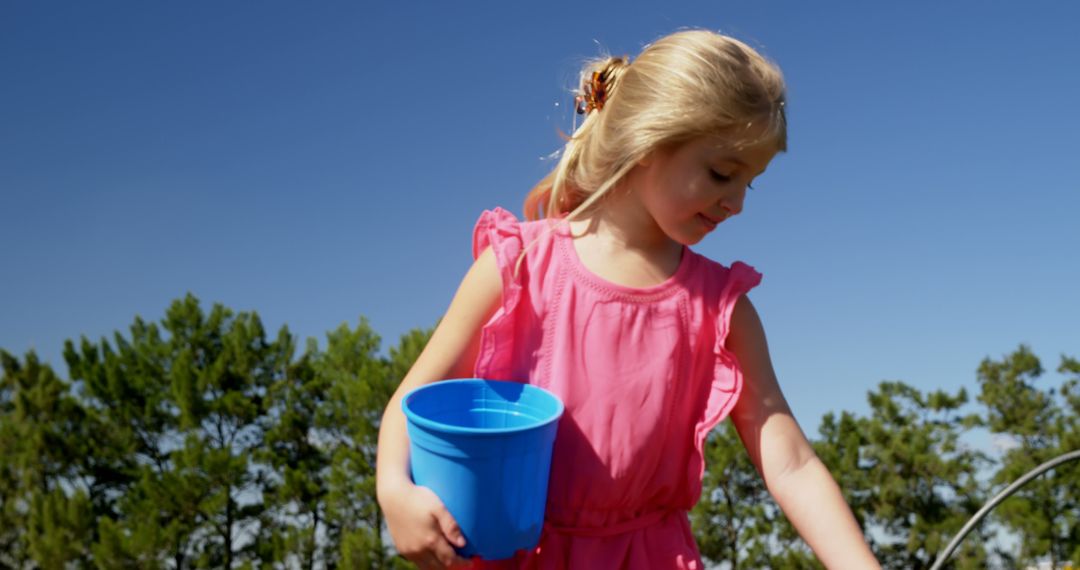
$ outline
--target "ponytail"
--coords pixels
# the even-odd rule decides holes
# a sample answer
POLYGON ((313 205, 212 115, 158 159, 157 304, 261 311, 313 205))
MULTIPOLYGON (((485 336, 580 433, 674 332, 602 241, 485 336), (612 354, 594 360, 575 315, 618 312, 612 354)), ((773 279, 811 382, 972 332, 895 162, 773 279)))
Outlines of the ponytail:
POLYGON ((583 152, 589 147, 590 133, 596 129, 595 125, 602 120, 601 111, 617 90, 618 81, 630 64, 626 57, 609 57, 591 62, 582 70, 578 94, 575 98, 575 112, 585 115, 585 119, 580 127, 566 141, 556 168, 542 179, 528 194, 524 202, 524 215, 527 220, 559 217, 572 214, 578 214, 577 210, 592 197, 595 192, 583 191, 579 171, 583 152))

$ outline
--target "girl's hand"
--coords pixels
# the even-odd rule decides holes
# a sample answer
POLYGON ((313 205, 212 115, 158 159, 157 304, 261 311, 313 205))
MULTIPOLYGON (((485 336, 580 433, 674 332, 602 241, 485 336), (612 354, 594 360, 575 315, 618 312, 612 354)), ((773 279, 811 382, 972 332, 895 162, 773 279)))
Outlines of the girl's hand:
POLYGON ((465 540, 458 525, 437 495, 429 489, 410 482, 402 485, 390 500, 384 500, 383 509, 390 534, 399 553, 423 570, 432 569, 457 568, 466 566, 471 562, 459 556, 453 549, 465 546, 465 540))

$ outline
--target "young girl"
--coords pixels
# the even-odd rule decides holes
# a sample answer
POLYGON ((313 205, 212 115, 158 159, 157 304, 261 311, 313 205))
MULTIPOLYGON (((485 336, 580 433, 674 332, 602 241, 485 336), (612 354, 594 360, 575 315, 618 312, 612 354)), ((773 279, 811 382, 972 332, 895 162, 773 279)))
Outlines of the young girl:
POLYGON ((878 568, 834 480, 813 451, 788 408, 772 368, 761 322, 746 294, 762 276, 741 261, 728 268, 689 250, 726 219, 742 212, 747 188, 786 144, 783 79, 778 69, 740 41, 706 31, 683 31, 651 43, 633 62, 614 57, 592 63, 584 70, 577 110, 586 118, 567 143, 557 167, 526 198, 524 223, 500 208, 481 214, 473 238, 474 261, 437 329, 387 407, 381 427, 377 463, 377 494, 398 551, 424 569, 470 564, 453 552, 465 542, 452 517, 432 491, 412 484, 401 396, 415 387, 442 379, 472 377, 528 382, 555 392, 566 405, 553 452, 545 526, 538 548, 501 563, 473 561, 474 567, 702 569, 687 514, 700 497, 704 440, 711 429, 730 414, 750 456, 773 496, 821 561, 830 568, 878 568))

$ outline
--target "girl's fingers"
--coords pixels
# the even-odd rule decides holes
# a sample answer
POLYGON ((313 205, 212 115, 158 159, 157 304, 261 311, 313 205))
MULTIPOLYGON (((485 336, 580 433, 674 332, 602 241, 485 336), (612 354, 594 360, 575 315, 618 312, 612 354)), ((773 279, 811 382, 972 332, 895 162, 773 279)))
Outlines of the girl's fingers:
POLYGON ((405 549, 405 555, 422 569, 444 570, 450 568, 461 568, 470 566, 472 562, 459 556, 454 549, 463 547, 466 542, 460 528, 455 520, 433 491, 425 487, 413 487, 410 492, 405 505, 421 518, 403 522, 405 528, 412 528, 415 534, 403 533, 406 538, 405 542, 415 545, 405 549))
POLYGON ((459 526, 454 518, 443 505, 436 512, 436 517, 443 534, 450 543, 457 548, 461 548, 465 546, 465 540, 459 526))

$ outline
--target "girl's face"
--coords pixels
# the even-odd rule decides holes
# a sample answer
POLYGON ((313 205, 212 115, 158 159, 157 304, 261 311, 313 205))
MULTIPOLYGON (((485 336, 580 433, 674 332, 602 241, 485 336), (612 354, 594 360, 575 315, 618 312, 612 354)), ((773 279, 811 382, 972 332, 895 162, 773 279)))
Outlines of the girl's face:
POLYGON ((746 192, 753 179, 763 172, 777 151, 772 145, 753 146, 740 149, 723 148, 724 139, 717 137, 701 137, 666 148, 658 149, 641 161, 628 177, 630 188, 639 195, 642 205, 659 227, 671 239, 686 246, 697 243, 726 219, 742 211, 746 192))

